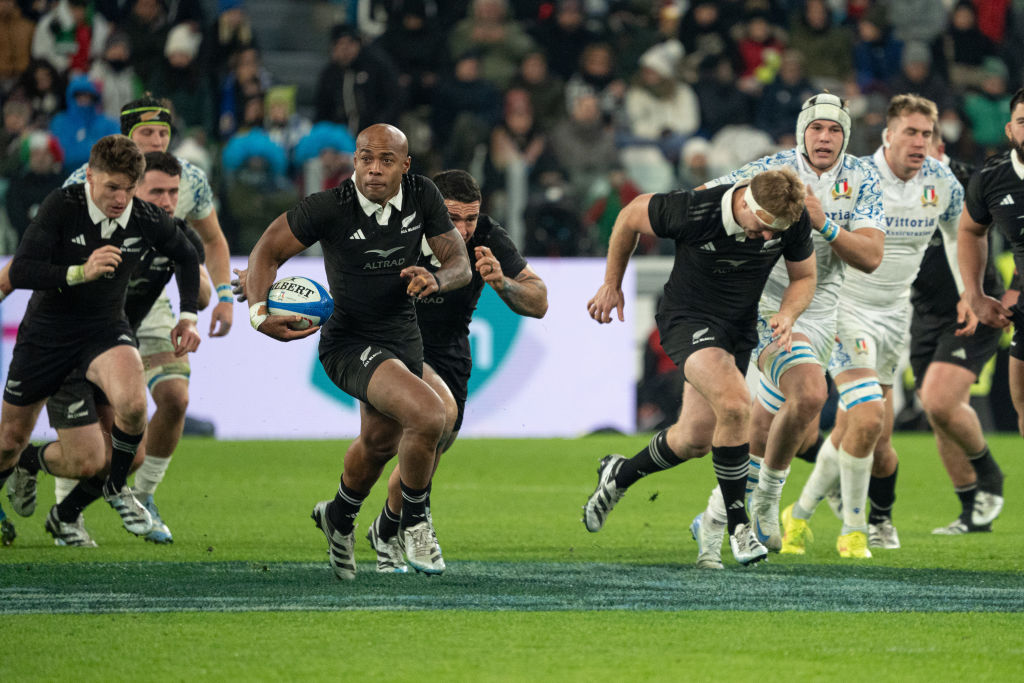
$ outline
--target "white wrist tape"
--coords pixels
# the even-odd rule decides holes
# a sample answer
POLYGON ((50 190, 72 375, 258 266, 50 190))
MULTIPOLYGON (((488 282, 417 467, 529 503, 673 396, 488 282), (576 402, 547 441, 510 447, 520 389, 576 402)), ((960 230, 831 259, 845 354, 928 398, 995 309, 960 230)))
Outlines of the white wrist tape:
POLYGON ((258 330, 260 325, 270 316, 266 313, 260 314, 258 310, 262 307, 266 307, 267 303, 265 300, 251 305, 249 309, 250 322, 254 330, 258 330))

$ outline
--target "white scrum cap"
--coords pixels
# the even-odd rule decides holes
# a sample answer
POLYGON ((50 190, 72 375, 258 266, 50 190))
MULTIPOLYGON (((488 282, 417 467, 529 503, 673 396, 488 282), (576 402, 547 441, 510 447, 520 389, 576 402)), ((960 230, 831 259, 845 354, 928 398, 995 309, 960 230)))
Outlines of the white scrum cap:
POLYGON ((797 144, 798 151, 807 157, 807 150, 805 144, 805 133, 808 126, 815 120, 827 120, 839 123, 843 130, 844 136, 840 154, 845 153, 850 138, 851 126, 851 118, 848 109, 839 97, 830 93, 822 93, 812 97, 805 101, 798 117, 796 130, 797 144))

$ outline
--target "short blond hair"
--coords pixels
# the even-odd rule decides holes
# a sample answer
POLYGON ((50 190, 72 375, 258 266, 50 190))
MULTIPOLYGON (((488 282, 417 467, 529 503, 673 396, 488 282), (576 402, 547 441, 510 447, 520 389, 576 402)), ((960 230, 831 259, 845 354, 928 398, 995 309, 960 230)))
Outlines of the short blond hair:
POLYGON ((916 94, 900 94, 891 98, 886 114, 887 126, 896 119, 906 115, 918 113, 927 116, 934 125, 938 119, 938 108, 932 100, 916 94))
POLYGON ((775 170, 764 171, 754 176, 749 185, 748 191, 756 195, 756 201, 766 211, 772 214, 776 218, 781 218, 790 225, 798 221, 805 207, 805 186, 792 168, 783 168, 775 170))

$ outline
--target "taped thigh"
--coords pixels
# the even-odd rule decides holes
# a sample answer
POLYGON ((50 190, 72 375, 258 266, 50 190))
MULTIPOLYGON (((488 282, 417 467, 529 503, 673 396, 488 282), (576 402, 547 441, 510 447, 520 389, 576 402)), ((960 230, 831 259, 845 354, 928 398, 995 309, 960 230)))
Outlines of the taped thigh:
POLYGON ((837 390, 839 394, 840 409, 847 410, 855 406, 873 401, 883 401, 884 397, 881 386, 877 378, 866 377, 838 385, 837 390))

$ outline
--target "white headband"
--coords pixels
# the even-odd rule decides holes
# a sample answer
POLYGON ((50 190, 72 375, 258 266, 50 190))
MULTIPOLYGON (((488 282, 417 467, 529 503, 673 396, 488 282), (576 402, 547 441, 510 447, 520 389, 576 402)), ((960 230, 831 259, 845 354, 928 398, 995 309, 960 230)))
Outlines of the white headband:
POLYGON ((780 217, 776 217, 759 205, 755 199, 751 187, 747 184, 744 200, 756 219, 767 228, 778 233, 785 230, 792 224, 780 217), (767 215, 773 217, 770 223, 765 221, 758 215, 758 211, 762 211, 767 215))

